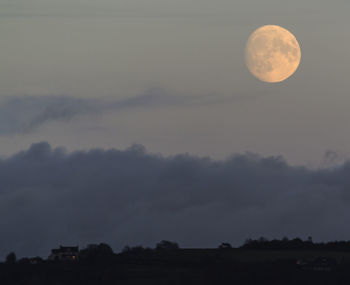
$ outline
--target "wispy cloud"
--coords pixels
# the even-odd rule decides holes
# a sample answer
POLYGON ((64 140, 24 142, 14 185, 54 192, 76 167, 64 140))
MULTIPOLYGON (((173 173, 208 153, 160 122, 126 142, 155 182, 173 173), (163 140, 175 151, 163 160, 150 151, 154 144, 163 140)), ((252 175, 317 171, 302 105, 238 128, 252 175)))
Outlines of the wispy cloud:
POLYGON ((212 96, 192 96, 176 95, 170 94, 158 89, 152 89, 141 95, 125 99, 114 100, 112 99, 100 99, 80 98, 60 95, 40 96, 34 96, 30 95, 24 96, 16 96, 6 97, 0 101, 0 135, 5 135, 17 133, 27 133, 34 130, 44 124, 54 121, 65 121, 70 120, 78 116, 115 111, 120 111, 132 109, 143 108, 149 109, 162 107, 181 106, 195 104, 201 104, 216 101, 212 96))
POLYGON ((15 97, 7 97, 0 102, 0 135, 28 132, 47 122, 58 120, 67 120, 81 114, 85 114, 95 112, 100 108, 95 100, 74 98, 66 96, 17 96, 15 97))

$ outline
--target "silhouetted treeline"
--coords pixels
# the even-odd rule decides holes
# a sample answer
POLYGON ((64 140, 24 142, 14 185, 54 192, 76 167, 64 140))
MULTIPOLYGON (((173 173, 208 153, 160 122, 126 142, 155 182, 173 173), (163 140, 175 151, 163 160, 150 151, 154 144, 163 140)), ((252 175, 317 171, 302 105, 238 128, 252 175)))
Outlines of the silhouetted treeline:
POLYGON ((180 248, 178 244, 175 242, 164 240, 160 241, 162 242, 157 243, 155 249, 149 248, 148 247, 146 248, 142 246, 135 246, 133 247, 125 246, 123 250, 122 249, 122 254, 139 253, 143 253, 153 251, 153 250, 160 251, 176 250, 180 248))
POLYGON ((269 240, 263 237, 255 240, 253 239, 249 239, 240 247, 243 249, 256 249, 279 250, 296 250, 303 249, 326 250, 343 250, 347 251, 350 250, 350 241, 333 241, 325 243, 324 242, 318 243, 313 242, 311 236, 307 240, 303 240, 299 238, 290 239, 286 238, 286 237, 280 240, 277 239, 269 240))
MULTIPOLYGON (((80 250, 76 258, 70 260, 43 259, 39 257, 31 258, 22 258, 18 260, 14 252, 10 252, 3 263, 0 263, 0 285, 43 285, 52 284, 59 285, 82 284, 86 285, 105 284, 131 285, 136 284, 151 285, 161 285, 166 284, 177 285, 196 284, 207 285, 211 284, 270 285, 298 285, 302 284, 345 285, 350 284, 350 251, 345 250, 350 246, 348 241, 321 243, 314 243, 311 237, 304 241, 299 238, 292 239, 270 240, 260 238, 256 240, 249 239, 240 248, 235 248, 226 242, 213 249, 181 249, 176 242, 168 241, 162 241, 156 244, 154 248, 147 248, 140 246, 126 246, 121 252, 116 254, 108 244, 103 243, 90 245, 80 250)), ((61 247, 66 249, 71 247, 61 247)))
MULTIPOLYGON (((235 249, 230 243, 224 242, 218 246, 218 249, 223 250, 237 249, 262 250, 315 250, 346 251, 350 251, 350 241, 333 241, 325 243, 323 242, 318 243, 314 242, 311 237, 305 240, 298 238, 290 239, 286 237, 281 239, 274 239, 270 240, 266 238, 262 237, 257 239, 247 239, 243 245, 235 249)), ((79 262, 88 263, 107 263, 115 258, 116 255, 120 255, 124 256, 129 255, 145 254, 153 252, 159 252, 177 250, 181 249, 176 242, 163 240, 156 244, 155 248, 144 247, 140 245, 138 246, 125 246, 121 252, 117 254, 113 252, 112 248, 107 243, 91 244, 79 251, 79 262)), ((5 259, 5 264, 12 264, 19 263, 24 264, 28 263, 35 264, 41 263, 45 260, 40 257, 29 258, 25 257, 18 260, 14 252, 10 252, 5 259)))

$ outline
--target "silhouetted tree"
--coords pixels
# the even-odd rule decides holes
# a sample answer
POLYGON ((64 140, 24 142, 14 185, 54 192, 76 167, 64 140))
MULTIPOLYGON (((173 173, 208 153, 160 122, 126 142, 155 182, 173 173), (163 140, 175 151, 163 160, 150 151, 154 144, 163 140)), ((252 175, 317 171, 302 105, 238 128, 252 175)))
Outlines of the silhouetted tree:
POLYGON ((14 252, 10 252, 6 257, 5 263, 6 262, 8 264, 14 264, 16 261, 17 260, 16 255, 14 252))
POLYGON ((268 239, 264 237, 260 237, 258 240, 259 243, 263 243, 268 242, 268 239))
POLYGON ((109 261, 113 258, 114 254, 112 248, 108 245, 104 243, 100 243, 99 245, 95 244, 91 244, 86 247, 86 248, 81 250, 79 254, 80 261, 84 261, 90 263, 104 263, 109 261))
POLYGON ((135 246, 133 247, 125 246, 122 251, 122 253, 141 253, 147 251, 151 251, 151 249, 149 248, 145 248, 141 246, 135 246))
POLYGON ((174 250, 179 249, 179 245, 175 242, 168 241, 164 240, 160 241, 162 242, 157 243, 156 248, 156 250, 174 250))
POLYGON ((222 243, 219 247, 219 249, 232 249, 232 247, 230 243, 222 243))
POLYGON ((31 264, 38 264, 43 263, 44 260, 40 257, 38 256, 36 257, 30 258, 29 261, 31 264))
POLYGON ((17 261, 19 264, 30 264, 30 259, 25 257, 26 258, 22 258, 17 261))

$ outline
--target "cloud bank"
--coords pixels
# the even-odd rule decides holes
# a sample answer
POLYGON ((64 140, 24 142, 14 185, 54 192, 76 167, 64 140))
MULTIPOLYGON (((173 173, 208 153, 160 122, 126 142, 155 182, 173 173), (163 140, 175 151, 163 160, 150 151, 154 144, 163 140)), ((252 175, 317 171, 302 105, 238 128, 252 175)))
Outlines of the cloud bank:
POLYGON ((238 246, 248 237, 306 237, 310 235, 316 240, 349 239, 350 229, 346 226, 350 213, 350 162, 333 169, 312 170, 302 167, 291 167, 280 157, 263 157, 250 153, 234 155, 228 159, 220 161, 184 154, 168 157, 147 153, 142 146, 133 146, 125 150, 106 150, 98 149, 68 153, 62 148, 51 148, 47 142, 41 142, 8 158, 0 160, 0 255, 4 256, 12 249, 19 255, 47 255, 50 249, 61 244, 78 244, 82 246, 94 242, 108 242, 117 251, 126 245, 139 245, 152 246, 161 239, 176 240, 182 247, 215 247, 224 240, 238 246))

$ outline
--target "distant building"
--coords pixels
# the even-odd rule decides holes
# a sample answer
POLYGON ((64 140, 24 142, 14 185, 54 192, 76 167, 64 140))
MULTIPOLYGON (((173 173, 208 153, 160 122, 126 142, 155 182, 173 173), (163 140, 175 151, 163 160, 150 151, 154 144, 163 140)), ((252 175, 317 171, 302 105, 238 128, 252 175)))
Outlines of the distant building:
POLYGON ((64 246, 60 246, 60 248, 58 249, 52 249, 51 252, 50 256, 48 258, 49 260, 54 261, 74 261, 78 260, 79 252, 79 248, 78 246, 70 247, 64 246))
POLYGON ((304 270, 321 271, 330 271, 337 265, 337 261, 335 259, 327 257, 317 257, 317 258, 310 260, 299 260, 295 263, 299 266, 298 267, 304 270))

